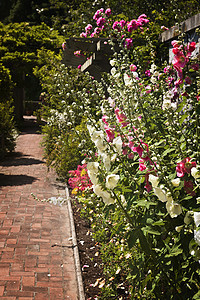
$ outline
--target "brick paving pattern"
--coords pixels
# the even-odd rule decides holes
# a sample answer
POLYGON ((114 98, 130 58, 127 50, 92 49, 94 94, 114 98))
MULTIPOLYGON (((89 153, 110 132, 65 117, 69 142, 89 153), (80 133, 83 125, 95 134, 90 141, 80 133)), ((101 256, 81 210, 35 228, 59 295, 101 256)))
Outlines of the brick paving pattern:
MULTIPOLYGON (((61 299, 78 300, 74 260, 73 253, 70 226, 67 206, 61 207, 35 200, 31 194, 32 193, 40 199, 47 199, 51 197, 65 197, 65 192, 64 187, 56 181, 56 177, 53 171, 48 171, 43 161, 43 151, 40 145, 42 138, 32 127, 26 127, 17 140, 17 145, 14 154, 0 162, 0 299, 5 300, 25 300, 29 299, 38 300, 52 300, 61 299)), ((31 118, 27 118, 25 124, 31 123, 31 118)))

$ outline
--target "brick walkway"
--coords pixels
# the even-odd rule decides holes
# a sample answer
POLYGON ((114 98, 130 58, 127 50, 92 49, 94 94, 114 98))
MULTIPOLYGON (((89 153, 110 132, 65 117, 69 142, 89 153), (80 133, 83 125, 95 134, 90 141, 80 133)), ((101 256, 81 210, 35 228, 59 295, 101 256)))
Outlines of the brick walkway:
MULTIPOLYGON (((47 168, 42 160, 42 150, 40 146, 41 139, 41 135, 29 127, 25 127, 24 132, 18 137, 15 154, 0 163, 0 299, 7 300, 25 300, 29 299, 40 300, 46 300, 63 299, 78 300, 73 251, 71 247, 72 243, 68 211, 66 206, 59 207, 52 204, 36 201, 31 194, 32 193, 40 199, 62 196, 66 195, 64 188, 55 181, 55 174, 51 171, 47 173, 47 168)), ((27 118, 25 123, 28 124, 32 120, 27 118)))

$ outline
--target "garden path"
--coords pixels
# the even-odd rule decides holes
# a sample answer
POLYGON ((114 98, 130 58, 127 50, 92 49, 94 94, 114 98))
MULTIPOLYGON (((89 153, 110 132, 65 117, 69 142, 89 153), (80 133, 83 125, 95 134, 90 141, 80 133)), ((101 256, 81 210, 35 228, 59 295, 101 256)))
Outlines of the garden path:
POLYGON ((37 300, 50 300, 63 299, 78 300, 74 259, 72 245, 70 224, 67 206, 58 207, 51 204, 35 200, 31 193, 40 199, 47 199, 51 197, 65 196, 65 190, 63 186, 56 181, 56 175, 52 170, 48 172, 47 168, 43 160, 43 150, 40 146, 42 137, 33 126, 27 126, 27 124, 34 123, 34 119, 30 117, 26 117, 25 122, 26 126, 18 138, 15 153, 0 163, 0 298, 3 300, 26 300, 30 299, 37 300))

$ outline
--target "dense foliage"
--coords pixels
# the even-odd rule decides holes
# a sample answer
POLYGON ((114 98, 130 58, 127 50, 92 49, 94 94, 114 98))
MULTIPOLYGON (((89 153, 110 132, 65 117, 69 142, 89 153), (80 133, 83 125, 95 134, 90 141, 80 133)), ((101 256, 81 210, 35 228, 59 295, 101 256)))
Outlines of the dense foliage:
POLYGON ((15 143, 16 131, 14 125, 13 115, 12 98, 12 87, 13 83, 12 83, 10 74, 8 69, 6 69, 1 63, 0 65, 0 158, 5 157, 3 156, 7 153, 6 152, 14 150, 15 143))

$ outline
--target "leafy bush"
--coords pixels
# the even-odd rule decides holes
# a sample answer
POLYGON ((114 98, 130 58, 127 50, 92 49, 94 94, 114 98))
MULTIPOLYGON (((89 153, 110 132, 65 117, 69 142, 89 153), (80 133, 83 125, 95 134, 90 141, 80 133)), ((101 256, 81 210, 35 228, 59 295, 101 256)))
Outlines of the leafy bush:
POLYGON ((0 65, 0 158, 5 157, 3 156, 7 153, 6 152, 14 150, 15 145, 16 131, 15 127, 14 126, 13 113, 12 100, 11 96, 12 94, 11 92, 13 85, 10 74, 8 69, 6 69, 1 63, 0 65))

